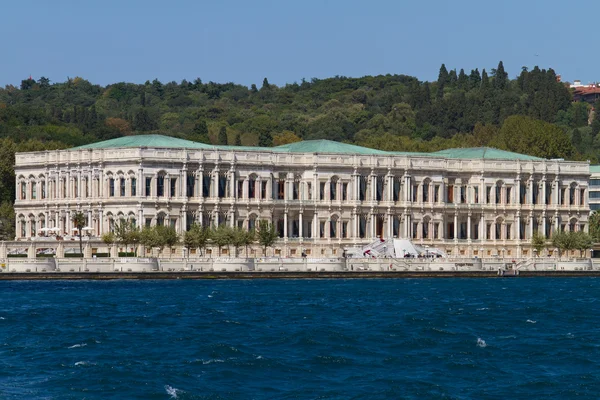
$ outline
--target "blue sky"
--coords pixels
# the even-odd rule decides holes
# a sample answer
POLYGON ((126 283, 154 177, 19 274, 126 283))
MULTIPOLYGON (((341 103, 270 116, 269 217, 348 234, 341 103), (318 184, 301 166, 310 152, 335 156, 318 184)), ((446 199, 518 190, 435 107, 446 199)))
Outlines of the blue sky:
POLYGON ((141 83, 156 78, 164 82, 200 78, 204 81, 229 82, 260 85, 264 77, 278 85, 315 77, 324 78, 337 75, 358 76, 393 73, 411 75, 423 80, 435 80, 442 62, 450 69, 495 68, 501 59, 512 79, 518 74, 522 66, 552 68, 566 80, 600 81, 600 54, 597 50, 595 28, 600 11, 600 1, 583 0, 575 2, 551 0, 457 0, 371 1, 339 0, 270 1, 266 0, 162 0, 88 0, 19 0, 1 2, 0 45, 0 85, 17 84, 30 75, 35 79, 45 75, 55 82, 78 76, 103 85, 121 81, 141 83))

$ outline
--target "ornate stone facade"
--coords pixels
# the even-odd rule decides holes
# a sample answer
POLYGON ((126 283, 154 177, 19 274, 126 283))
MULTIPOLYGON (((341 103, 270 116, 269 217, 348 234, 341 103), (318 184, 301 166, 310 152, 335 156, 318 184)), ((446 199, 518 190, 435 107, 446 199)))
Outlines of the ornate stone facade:
POLYGON ((88 233, 95 237, 112 229, 118 218, 131 218, 139 225, 170 224, 181 233, 193 222, 205 225, 227 224, 252 229, 262 218, 273 222, 281 237, 277 248, 282 255, 298 256, 303 249, 311 256, 340 255, 342 248, 369 243, 375 238, 403 237, 420 244, 441 248, 456 256, 487 256, 524 257, 531 255, 530 239, 535 229, 549 237, 557 229, 588 231, 588 193, 589 167, 588 163, 553 160, 466 158, 404 153, 359 154, 298 152, 228 147, 186 148, 137 147, 84 148, 16 154, 16 229, 18 241, 40 235, 55 227, 61 236, 73 233, 71 215, 80 210, 87 216, 88 233))

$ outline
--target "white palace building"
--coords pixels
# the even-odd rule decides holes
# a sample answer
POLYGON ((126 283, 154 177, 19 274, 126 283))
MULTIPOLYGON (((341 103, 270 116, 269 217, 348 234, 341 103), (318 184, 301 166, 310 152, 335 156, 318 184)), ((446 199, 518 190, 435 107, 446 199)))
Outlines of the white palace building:
POLYGON ((555 230, 587 231, 590 208, 588 202, 589 163, 585 162, 550 160, 488 148, 453 149, 429 153, 388 152, 323 140, 305 141, 269 148, 211 145, 158 135, 124 137, 65 150, 18 153, 16 157, 16 240, 27 240, 52 233, 68 237, 75 230, 71 221, 72 214, 81 210, 87 217, 86 234, 97 238, 114 228, 115 221, 124 218, 135 220, 138 225, 169 224, 182 234, 193 222, 205 225, 225 224, 253 229, 259 220, 268 220, 275 224, 280 237, 274 252, 283 256, 298 256, 303 251, 312 257, 341 255, 344 248, 367 244, 378 238, 408 238, 417 244, 439 248, 454 256, 485 257, 501 255, 505 257, 527 257, 532 255, 530 239, 535 230, 550 237, 555 230))

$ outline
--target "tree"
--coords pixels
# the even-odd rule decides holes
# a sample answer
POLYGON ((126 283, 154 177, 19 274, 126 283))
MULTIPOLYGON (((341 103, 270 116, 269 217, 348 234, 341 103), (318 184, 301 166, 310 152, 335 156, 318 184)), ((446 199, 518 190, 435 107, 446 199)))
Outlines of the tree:
POLYGON ((221 145, 227 145, 228 140, 227 139, 227 130, 226 126, 222 126, 220 129, 218 136, 218 144, 221 145))
POLYGON ((159 246, 162 251, 163 244, 161 247, 161 241, 157 234, 155 227, 146 227, 141 230, 140 235, 140 243, 147 249, 151 249, 159 246))
POLYGON ((539 231, 534 231, 534 232, 531 239, 531 245, 536 251, 538 255, 540 255, 542 251, 546 246, 546 237, 538 232, 539 231))
POLYGON ((115 236, 113 232, 109 232, 102 234, 101 239, 109 248, 114 244, 116 240, 115 236))
POLYGON ((217 247, 218 252, 218 256, 220 256, 222 247, 231 245, 233 241, 233 229, 224 224, 220 225, 211 232, 211 238, 213 242, 217 247))
POLYGON ((266 220, 261 220, 259 223, 258 229, 256 233, 259 244, 263 246, 263 251, 266 256, 266 251, 267 247, 271 247, 274 244, 278 237, 278 234, 276 230, 274 225, 266 220))
POLYGON ((72 221, 73 225, 77 228, 79 239, 80 254, 83 258, 82 239, 82 229, 86 226, 87 220, 87 219, 83 212, 79 211, 78 211, 72 215, 72 221))
POLYGON ((121 219, 115 226, 115 238, 118 243, 122 243, 125 247, 125 251, 127 254, 128 246, 129 244, 134 245, 139 242, 140 238, 140 231, 132 220, 121 219))
POLYGON ((238 132, 235 136, 235 140, 234 145, 237 146, 242 146, 241 138, 241 134, 239 133, 238 132))
POLYGON ((578 244, 577 243, 577 239, 574 232, 567 232, 559 231, 553 233, 552 240, 552 245, 557 248, 558 248, 559 252, 559 257, 561 257, 563 252, 565 251, 577 249, 578 244))
POLYGON ((11 240, 15 240, 15 214, 14 209, 12 203, 7 201, 3 201, 0 205, 0 240, 4 241, 11 240))
POLYGON ((502 61, 500 61, 494 75, 494 88, 498 89, 499 90, 505 90, 507 86, 508 80, 508 75, 505 71, 502 61))
POLYGON ((574 236, 574 248, 580 250, 580 256, 583 257, 583 254, 588 250, 592 248, 594 242, 591 236, 587 233, 583 231, 572 232, 574 236))
POLYGON ((202 119, 196 122, 194 126, 193 132, 197 135, 207 135, 209 131, 208 132, 208 127, 206 121, 202 119))
POLYGON ((202 251, 206 246, 210 237, 210 231, 207 227, 203 227, 195 223, 191 225, 189 230, 184 233, 183 241, 185 248, 192 249, 199 248, 201 251, 202 256, 202 251))
MULTIPOLYGON (((177 244, 180 242, 180 238, 176 231, 174 227, 160 226, 156 226, 158 235, 160 235, 161 239, 164 244, 163 246, 168 246, 170 250, 177 244)), ((170 251, 169 255, 171 258, 172 251, 170 251)), ((162 252, 162 247, 161 250, 162 252)))
POLYGON ((151 116, 145 108, 141 108, 135 115, 133 121, 133 128, 138 131, 148 131, 153 130, 158 128, 156 121, 151 116))
POLYGON ((555 125, 528 117, 524 116, 511 116, 505 120, 497 136, 493 143, 494 147, 519 153, 522 153, 543 158, 568 158, 576 152, 568 135, 560 128, 555 125))
POLYGON ((179 236, 174 228, 161 225, 157 225, 152 227, 144 227, 140 234, 140 243, 146 247, 151 248, 159 248, 159 254, 162 254, 163 248, 167 245, 170 249, 179 242, 179 236))
POLYGON ((282 145, 301 141, 302 139, 299 137, 294 133, 286 130, 280 133, 277 133, 273 135, 273 146, 278 146, 282 145))
POLYGON ((600 212, 596 211, 595 211, 590 215, 589 220, 589 232, 592 238, 592 239, 595 243, 599 243, 600 241, 600 212))

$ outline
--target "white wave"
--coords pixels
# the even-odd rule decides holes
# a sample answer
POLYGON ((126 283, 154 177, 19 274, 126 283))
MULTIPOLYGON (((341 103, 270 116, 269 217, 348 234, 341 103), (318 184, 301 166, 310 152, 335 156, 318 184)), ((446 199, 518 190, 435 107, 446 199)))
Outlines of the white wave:
POLYGON ((487 347, 487 343, 485 342, 486 341, 480 338, 477 338, 477 346, 483 348, 487 347))
POLYGON ((263 357, 259 355, 259 356, 256 357, 256 359, 263 359, 263 357))
POLYGON ((166 385, 164 386, 166 393, 172 397, 170 398, 177 399, 178 397, 178 393, 181 393, 182 391, 176 388, 174 388, 168 385, 166 385))
POLYGON ((488 310, 490 309, 486 307, 481 307, 483 308, 478 308, 475 310, 479 311, 488 310))
POLYGON ((207 360, 202 360, 202 363, 205 365, 213 363, 224 363, 225 361, 221 359, 211 359, 207 360))
POLYGON ((209 299, 210 298, 214 297, 212 295, 208 295, 209 299))
POLYGON ((76 366, 81 366, 94 365, 96 364, 86 361, 79 361, 74 364, 76 366))
POLYGON ((5 318, 4 317, 0 317, 0 320, 5 320, 5 318))
POLYGON ((84 347, 88 345, 85 343, 80 343, 82 344, 77 344, 67 347, 70 349, 81 347, 84 347))
POLYGON ((526 322, 529 323, 533 324, 537 323, 537 321, 529 319, 527 319, 526 322))

